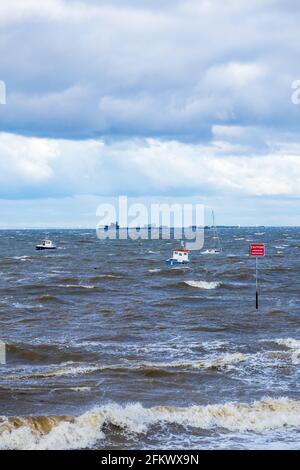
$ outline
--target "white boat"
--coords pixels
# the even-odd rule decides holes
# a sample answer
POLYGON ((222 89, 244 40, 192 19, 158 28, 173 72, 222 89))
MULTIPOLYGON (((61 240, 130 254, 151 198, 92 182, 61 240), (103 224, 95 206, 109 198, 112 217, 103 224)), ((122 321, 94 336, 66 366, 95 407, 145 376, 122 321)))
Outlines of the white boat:
POLYGON ((43 240, 41 243, 41 244, 36 245, 36 250, 52 250, 56 249, 56 247, 51 240, 43 240))
POLYGON ((171 266, 176 265, 181 265, 188 264, 189 262, 189 252, 190 251, 185 248, 185 244, 183 241, 181 245, 181 248, 176 249, 173 251, 173 255, 171 259, 166 260, 166 263, 171 266))
POLYGON ((208 249, 202 252, 202 254, 218 254, 222 252, 222 249, 213 248, 209 248, 211 249, 208 249))
POLYGON ((213 236, 212 238, 213 242, 213 246, 202 252, 204 254, 218 254, 222 252, 221 240, 218 234, 217 228, 215 224, 215 220, 214 211, 212 211, 212 224, 211 228, 213 231, 213 236))

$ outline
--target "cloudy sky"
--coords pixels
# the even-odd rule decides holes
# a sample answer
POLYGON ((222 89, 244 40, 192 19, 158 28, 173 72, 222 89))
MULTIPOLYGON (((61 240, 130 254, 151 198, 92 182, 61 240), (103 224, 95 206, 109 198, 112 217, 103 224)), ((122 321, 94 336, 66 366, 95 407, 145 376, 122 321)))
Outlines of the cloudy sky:
POLYGON ((300 225, 300 105, 292 103, 292 83, 300 77, 300 57, 299 34, 300 8, 297 0, 163 0, 21 0, 0 0, 0 78, 6 85, 6 104, 0 104, 0 226, 95 226, 97 204, 125 194, 138 202, 161 201, 198 202, 215 209, 218 223, 240 224, 300 225))

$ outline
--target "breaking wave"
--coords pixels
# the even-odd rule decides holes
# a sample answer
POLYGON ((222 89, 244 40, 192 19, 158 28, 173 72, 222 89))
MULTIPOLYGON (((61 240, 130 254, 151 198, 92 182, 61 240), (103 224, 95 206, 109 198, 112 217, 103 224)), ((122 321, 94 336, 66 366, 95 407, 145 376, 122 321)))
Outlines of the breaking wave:
POLYGON ((69 374, 70 376, 83 375, 104 369, 99 366, 95 365, 84 365, 82 366, 72 366, 59 368, 57 369, 40 372, 29 374, 28 375, 29 378, 50 377, 68 376, 69 374))
POLYGON ((232 365, 246 360, 248 358, 244 354, 238 353, 226 354, 200 360, 182 360, 166 362, 152 362, 148 361, 142 362, 134 362, 130 364, 126 363, 106 364, 78 364, 70 362, 61 364, 57 367, 53 367, 42 370, 33 371, 14 375, 8 375, 4 377, 7 379, 13 379, 17 380, 46 378, 68 376, 76 376, 89 374, 105 370, 114 370, 119 371, 130 370, 143 371, 180 368, 215 369, 229 369, 232 365))
POLYGON ((147 362, 140 364, 139 368, 183 368, 194 368, 201 369, 199 368, 210 369, 227 369, 232 365, 246 360, 246 356, 241 353, 235 353, 229 354, 229 353, 221 356, 210 359, 196 360, 181 360, 170 362, 161 363, 147 362))
POLYGON ((62 364, 58 367, 34 372, 35 371, 30 372, 26 372, 26 374, 21 373, 21 374, 2 376, 8 379, 12 379, 17 380, 28 379, 49 378, 54 377, 83 375, 95 372, 104 369, 105 367, 98 365, 82 365, 78 366, 74 365, 69 365, 70 363, 65 363, 67 364, 62 364))
POLYGON ((179 425, 185 428, 210 429, 216 429, 234 431, 250 431, 259 433, 284 427, 300 427, 300 402, 284 398, 273 399, 268 397, 250 404, 229 402, 224 404, 216 404, 204 406, 177 407, 165 406, 157 406, 150 408, 145 408, 139 402, 122 406, 115 404, 110 404, 95 408, 77 417, 68 416, 5 417, 0 418, 0 449, 80 449, 94 446, 100 440, 105 438, 104 430, 109 433, 109 426, 112 425, 129 434, 134 435, 146 434, 152 426, 159 424, 164 426, 179 425))
POLYGON ((277 339, 273 341, 278 344, 286 347, 292 349, 300 349, 300 340, 298 340, 291 338, 287 338, 283 339, 277 339))
POLYGON ((291 338, 287 338, 283 339, 278 339, 274 340, 274 342, 291 350, 291 360, 294 365, 300 364, 300 340, 295 339, 291 338))
POLYGON ((206 289, 208 290, 218 288, 216 287, 220 286, 220 282, 216 282, 200 281, 195 281, 191 280, 193 281, 185 281, 185 284, 189 285, 191 287, 202 289, 206 289))

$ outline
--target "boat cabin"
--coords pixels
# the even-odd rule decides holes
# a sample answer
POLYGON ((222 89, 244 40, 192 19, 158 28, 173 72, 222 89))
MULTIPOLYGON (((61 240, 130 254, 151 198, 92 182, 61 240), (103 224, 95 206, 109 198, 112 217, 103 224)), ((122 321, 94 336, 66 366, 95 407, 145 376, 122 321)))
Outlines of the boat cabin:
POLYGON ((180 263, 188 262, 189 260, 189 250, 183 249, 178 249, 173 251, 173 259, 180 263))
POLYGON ((173 251, 173 254, 172 258, 168 259, 166 262, 167 264, 173 266, 171 265, 185 264, 189 263, 189 250, 182 248, 181 248, 173 251))
POLYGON ((51 240, 44 240, 40 243, 42 244, 37 245, 36 248, 38 250, 57 249, 56 248, 56 247, 51 240))

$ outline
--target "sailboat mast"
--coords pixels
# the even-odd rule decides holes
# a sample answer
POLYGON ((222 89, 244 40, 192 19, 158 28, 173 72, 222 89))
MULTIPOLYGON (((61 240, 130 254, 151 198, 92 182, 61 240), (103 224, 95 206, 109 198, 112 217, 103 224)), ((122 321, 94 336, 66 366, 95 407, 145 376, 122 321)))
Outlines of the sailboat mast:
POLYGON ((212 223, 213 235, 212 239, 213 237, 213 243, 212 245, 214 249, 217 248, 217 241, 216 243, 217 236, 215 224, 215 217, 213 209, 212 212, 212 223))
POLYGON ((213 237, 214 243, 213 241, 214 248, 220 250, 221 252, 221 243, 217 229, 216 225, 215 224, 215 215, 213 210, 212 209, 212 214, 213 232, 213 237))

